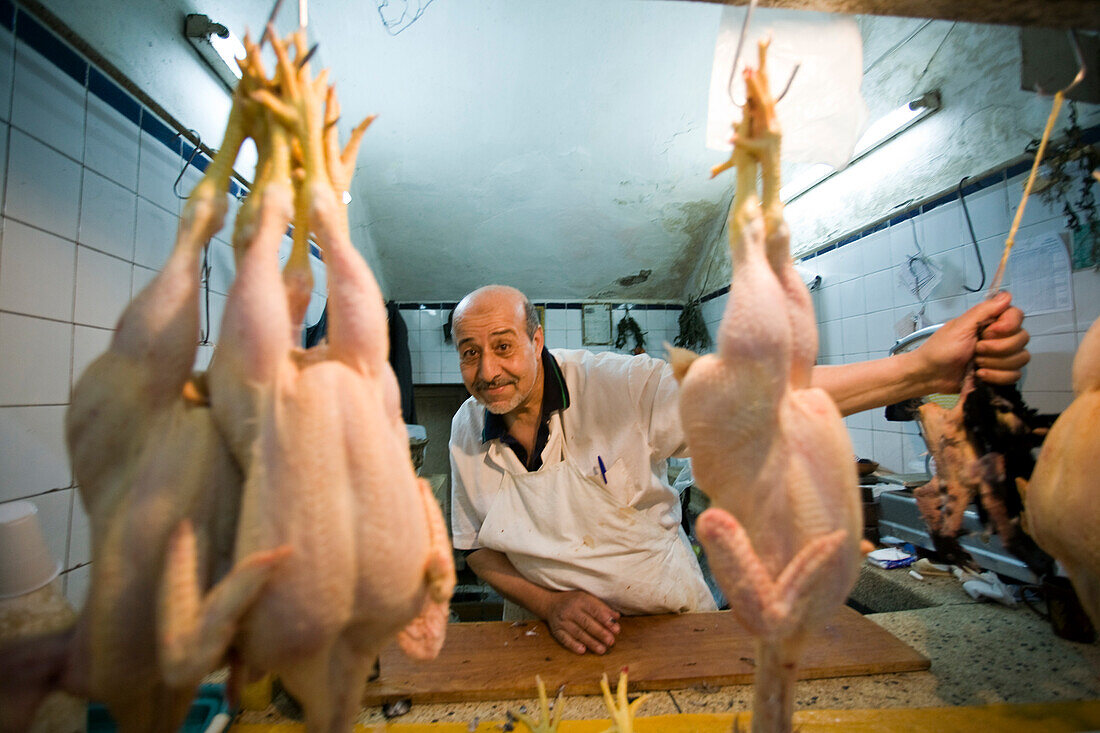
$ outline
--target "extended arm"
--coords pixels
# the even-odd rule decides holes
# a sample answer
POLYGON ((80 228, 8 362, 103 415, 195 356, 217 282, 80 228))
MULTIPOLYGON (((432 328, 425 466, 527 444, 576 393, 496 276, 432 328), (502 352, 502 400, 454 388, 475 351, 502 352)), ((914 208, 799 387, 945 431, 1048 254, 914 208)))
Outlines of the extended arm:
POLYGON ((1001 293, 992 299, 982 302, 944 325, 915 351, 882 359, 837 366, 820 366, 813 368, 812 383, 829 393, 845 415, 936 392, 958 392, 968 363, 973 359, 977 365, 976 377, 991 383, 1010 384, 1020 379, 1022 367, 1031 359, 1026 349, 1029 337, 1023 326, 1023 314, 1018 308, 1010 307, 1011 299, 1007 293, 1001 293))
POLYGON ((602 654, 613 644, 620 629, 618 622, 619 614, 597 598, 583 591, 552 591, 529 581, 520 574, 504 554, 483 547, 467 556, 467 562, 477 575, 509 600, 526 608, 546 621, 555 639, 564 647, 580 655, 589 650, 602 654))

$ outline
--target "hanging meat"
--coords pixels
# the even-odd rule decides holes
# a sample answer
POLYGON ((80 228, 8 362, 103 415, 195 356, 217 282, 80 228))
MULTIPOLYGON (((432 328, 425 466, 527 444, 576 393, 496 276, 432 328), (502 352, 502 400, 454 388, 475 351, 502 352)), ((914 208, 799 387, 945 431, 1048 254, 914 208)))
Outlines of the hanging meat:
POLYGON ((455 573, 442 516, 428 485, 414 474, 395 378, 389 366, 384 302, 369 268, 351 244, 340 193, 348 188, 362 124, 343 153, 336 138, 337 101, 323 74, 312 79, 302 33, 283 43, 269 30, 279 63, 273 79, 264 75, 257 46, 250 42, 222 147, 186 204, 174 250, 163 270, 124 312, 109 351, 93 363, 77 383, 67 421, 70 455, 92 527, 91 585, 87 604, 74 629, 0 651, 0 731, 23 730, 45 692, 56 686, 106 703, 122 731, 177 731, 202 676, 230 659, 256 671, 275 671, 305 708, 309 730, 350 730, 363 682, 381 646, 396 636, 408 654, 432 658, 442 643, 455 573), (233 235, 237 274, 227 301, 221 339, 207 375, 190 376, 198 341, 199 260, 203 247, 224 222, 229 175, 244 138, 255 139, 259 156, 253 191, 242 205, 233 235), (297 347, 298 329, 312 290, 307 234, 323 248, 329 289, 330 342, 306 351, 297 347), (277 250, 293 214, 294 246, 288 266, 280 273, 277 250))
POLYGON ((731 610, 756 638, 753 731, 790 731, 794 684, 802 647, 846 599, 858 573, 861 511, 852 447, 836 405, 824 391, 809 386, 817 348, 816 326, 809 293, 793 268, 789 252, 789 235, 780 200, 780 133, 765 68, 766 42, 759 44, 759 68, 745 70, 747 100, 742 121, 735 126, 732 161, 718 168, 736 166, 737 183, 728 223, 733 274, 728 303, 719 329, 717 353, 700 357, 683 350, 675 350, 672 363, 681 382, 681 414, 697 485, 709 495, 713 505, 699 517, 695 528, 715 576, 730 601, 731 610), (757 194, 757 173, 762 178, 762 192, 757 194))
POLYGON ((1097 427, 1100 423, 1100 320, 1096 320, 1081 341, 1073 365, 1074 401, 1057 419, 1045 440, 1030 481, 1019 481, 1026 508, 1024 526, 1037 543, 1063 565, 1093 623, 1100 628, 1100 542, 1096 540, 1100 517, 1100 439, 1097 427))
MULTIPOLYGON (((256 52, 245 69, 256 89, 251 94, 260 159, 238 246, 237 275, 228 296, 218 352, 210 368, 211 410, 245 476, 236 554, 241 559, 273 546, 292 548, 242 617, 234 620, 236 654, 250 670, 275 672, 304 708, 309 731, 350 730, 364 682, 381 647, 396 635, 405 651, 419 658, 434 658, 442 644, 455 575, 442 514, 426 482, 415 475, 401 413, 398 384, 389 365, 385 305, 371 271, 351 243, 341 195, 350 181, 361 124, 350 147, 341 154, 336 139, 336 100, 324 73, 312 78, 302 31, 283 43, 268 28, 279 64, 272 79, 265 78, 256 52), (329 342, 305 351, 298 347, 298 327, 309 295, 306 231, 312 233, 323 251, 327 274, 329 342), (292 217, 295 222, 294 250, 282 275, 278 265, 278 245, 292 217)), ((206 643, 215 596, 202 597, 194 578, 191 531, 184 523, 173 539, 162 603, 166 627, 162 652, 166 676, 186 678, 217 661, 225 650, 206 643)))
POLYGON ((1017 479, 1028 479, 1035 465, 1032 451, 1042 443, 1054 416, 1040 414, 1027 406, 1015 385, 992 385, 977 379, 973 369, 968 369, 957 403, 949 409, 930 401, 916 409, 924 438, 935 461, 936 474, 928 483, 914 490, 918 507, 942 561, 964 566, 977 566, 958 542, 964 531, 964 512, 971 503, 977 503, 980 518, 989 533, 997 533, 1007 549, 1026 563, 1036 575, 1043 576, 1052 570, 1052 560, 1020 527, 1021 498, 1016 487, 1017 479))
MULTIPOLYGON (((76 383, 66 421, 69 452, 81 499, 90 520, 92 558, 88 598, 75 626, 63 634, 30 640, 0 653, 0 730, 24 730, 41 697, 54 686, 105 703, 122 731, 178 730, 205 669, 169 681, 160 671, 157 654, 158 623, 157 600, 170 536, 181 522, 193 527, 193 574, 207 580, 222 578, 208 610, 217 618, 233 619, 241 614, 287 549, 270 546, 245 556, 225 575, 232 558, 243 476, 212 418, 203 379, 191 379, 199 335, 199 272, 203 247, 222 226, 226 211, 229 174, 244 133, 239 108, 234 109, 222 149, 186 202, 173 251, 163 269, 123 312, 108 351, 92 362, 76 383)), ((235 629, 222 624, 214 641, 224 648, 235 629)))

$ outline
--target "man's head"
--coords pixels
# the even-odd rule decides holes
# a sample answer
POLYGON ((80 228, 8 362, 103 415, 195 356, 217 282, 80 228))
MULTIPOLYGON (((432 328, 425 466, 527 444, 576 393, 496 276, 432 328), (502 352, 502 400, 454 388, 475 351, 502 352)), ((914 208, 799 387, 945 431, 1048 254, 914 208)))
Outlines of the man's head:
POLYGON ((523 293, 514 288, 500 285, 490 285, 474 291, 461 300, 453 314, 453 339, 459 353, 460 367, 465 385, 474 397, 495 414, 507 414, 527 403, 541 383, 541 355, 544 339, 535 309, 523 293))

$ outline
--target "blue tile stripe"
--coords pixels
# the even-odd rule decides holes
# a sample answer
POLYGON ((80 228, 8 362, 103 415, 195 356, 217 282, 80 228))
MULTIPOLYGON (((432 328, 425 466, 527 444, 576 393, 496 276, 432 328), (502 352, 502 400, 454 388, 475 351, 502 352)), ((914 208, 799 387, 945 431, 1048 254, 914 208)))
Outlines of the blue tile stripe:
POLYGON ((89 91, 135 125, 140 127, 141 105, 100 71, 94 67, 90 67, 88 85, 89 91))
POLYGON ((16 37, 47 59, 82 86, 86 83, 88 65, 84 59, 38 21, 23 10, 19 10, 15 23, 16 37))
MULTIPOLYGON (((8 0, 0 0, 0 24, 13 31, 18 38, 88 90, 92 94, 150 136, 164 145, 184 161, 190 159, 195 147, 156 116, 154 112, 142 104, 105 74, 86 60, 50 29, 29 13, 8 0)), ((231 178, 228 192, 238 198, 248 193, 248 187, 231 178)), ((190 162, 203 173, 211 162, 205 153, 199 152, 190 162)), ((318 259, 324 259, 318 245, 310 242, 310 253, 318 259)))

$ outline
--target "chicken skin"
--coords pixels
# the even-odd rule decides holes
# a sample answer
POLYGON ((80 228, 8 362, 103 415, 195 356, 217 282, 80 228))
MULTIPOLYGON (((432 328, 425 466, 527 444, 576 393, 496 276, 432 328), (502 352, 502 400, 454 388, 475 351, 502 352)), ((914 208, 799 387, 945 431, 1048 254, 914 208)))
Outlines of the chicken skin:
POLYGON ((74 628, 60 635, 32 640, 3 652, 0 676, 0 730, 22 730, 44 693, 54 686, 105 703, 122 731, 174 731, 181 725, 204 669, 169 681, 160 673, 157 655, 158 619, 157 601, 169 539, 180 523, 196 528, 191 534, 195 582, 206 584, 221 577, 208 608, 210 624, 224 646, 234 632, 230 621, 241 614, 285 550, 242 555, 240 563, 226 575, 233 548, 243 477, 214 422, 200 382, 190 380, 199 334, 199 265, 204 245, 222 225, 227 207, 228 176, 241 141, 239 112, 234 111, 222 149, 185 205, 174 248, 164 268, 124 311, 108 351, 92 362, 75 385, 66 420, 68 447, 81 497, 91 523, 92 560, 89 596, 74 628))
POLYGON ((700 357, 677 349, 672 363, 681 381, 681 415, 697 485, 709 495, 713 505, 698 518, 696 530, 716 579, 729 599, 732 611, 757 639, 753 731, 789 731, 797 665, 803 643, 844 602, 858 574, 861 518, 852 447, 837 407, 826 393, 809 385, 817 347, 816 327, 809 293, 793 269, 789 253, 789 236, 779 199, 780 133, 765 67, 767 42, 760 42, 758 70, 746 70, 747 102, 741 122, 736 125, 731 162, 717 168, 736 167, 737 183, 728 223, 733 273, 728 303, 718 333, 717 353, 700 357), (762 176, 762 194, 757 194, 757 172, 762 176))
MULTIPOLYGON (((257 80, 255 93, 267 139, 257 146, 261 158, 242 237, 236 277, 227 299, 219 349, 210 368, 212 412, 245 476, 236 554, 241 559, 274 547, 292 548, 237 625, 236 654, 251 670, 274 672, 303 706, 310 731, 350 731, 364 682, 381 647, 396 635, 404 651, 419 658, 434 658, 442 644, 455 575, 442 514, 426 482, 415 476, 400 408, 398 384, 388 362, 388 332, 383 299, 371 271, 351 243, 339 194, 349 181, 358 138, 341 154, 335 140, 335 99, 323 74, 313 80, 308 65, 298 63, 305 48, 300 34, 289 43, 273 40, 279 63, 273 80, 257 80), (279 273, 278 244, 292 218, 313 234, 324 253, 328 285, 329 343, 303 352, 297 345, 296 274, 279 273)), ((190 600, 181 603, 182 592, 166 592, 166 615, 173 620, 164 655, 179 674, 207 666, 224 650, 202 647, 206 603, 190 576, 193 561, 187 527, 183 526, 173 542, 168 587, 193 589, 190 600)), ((287 269, 306 261, 301 252, 292 253, 287 269)), ((294 248, 308 246, 304 236, 295 236, 294 248)))
POLYGON ((1044 442, 1030 482, 1018 481, 1025 504, 1025 527, 1035 541, 1063 565, 1093 623, 1100 628, 1100 543, 1096 539, 1096 529, 1100 524, 1100 447, 1096 427, 1100 422, 1100 320, 1096 320, 1082 339, 1073 363, 1073 384, 1075 399, 1054 423, 1044 442))

